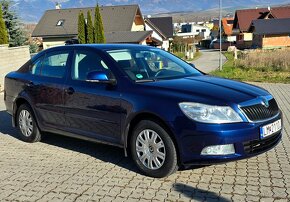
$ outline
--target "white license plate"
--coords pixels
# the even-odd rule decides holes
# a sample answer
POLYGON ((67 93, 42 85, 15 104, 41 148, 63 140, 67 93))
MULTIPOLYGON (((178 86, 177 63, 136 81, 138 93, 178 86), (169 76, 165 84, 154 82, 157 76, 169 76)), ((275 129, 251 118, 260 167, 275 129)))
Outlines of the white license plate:
POLYGON ((260 133, 261 139, 262 139, 271 135, 281 130, 282 126, 282 124, 281 119, 276 121, 275 122, 264 126, 260 128, 260 133))

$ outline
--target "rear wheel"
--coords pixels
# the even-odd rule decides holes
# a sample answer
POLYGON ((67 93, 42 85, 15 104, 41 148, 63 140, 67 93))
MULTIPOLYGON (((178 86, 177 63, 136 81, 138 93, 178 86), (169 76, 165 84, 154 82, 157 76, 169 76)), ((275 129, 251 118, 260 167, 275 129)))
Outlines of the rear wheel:
POLYGON ((158 178, 165 177, 173 173, 178 169, 177 162, 177 154, 175 146, 171 138, 164 128, 155 122, 147 120, 143 120, 135 128, 130 142, 132 157, 139 169, 144 173, 149 176, 158 178))
POLYGON ((17 115, 16 119, 17 123, 17 127, 19 131, 20 137, 20 139, 26 142, 37 142, 41 140, 41 135, 35 120, 32 110, 30 106, 26 104, 22 104, 17 111, 17 115))

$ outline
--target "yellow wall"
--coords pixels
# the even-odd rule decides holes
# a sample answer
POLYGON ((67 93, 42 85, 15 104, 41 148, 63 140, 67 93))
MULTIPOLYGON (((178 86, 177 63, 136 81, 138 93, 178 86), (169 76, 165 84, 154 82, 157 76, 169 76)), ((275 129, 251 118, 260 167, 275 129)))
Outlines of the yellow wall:
POLYGON ((214 26, 214 23, 206 23, 203 25, 207 27, 211 30, 212 30, 214 26))
POLYGON ((244 40, 245 41, 252 41, 253 39, 253 34, 251 33, 243 33, 244 37, 243 36, 244 40))
POLYGON ((144 31, 144 27, 146 27, 142 24, 143 25, 138 25, 134 22, 132 26, 131 31, 144 31))

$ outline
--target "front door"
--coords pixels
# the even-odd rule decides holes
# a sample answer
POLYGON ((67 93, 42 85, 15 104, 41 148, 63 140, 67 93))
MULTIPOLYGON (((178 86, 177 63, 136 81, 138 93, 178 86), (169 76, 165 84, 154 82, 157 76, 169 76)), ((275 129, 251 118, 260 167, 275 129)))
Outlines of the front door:
POLYGON ((65 87, 65 113, 67 128, 70 132, 107 142, 116 143, 120 142, 120 115, 121 111, 120 104, 120 94, 118 91, 118 86, 111 86, 107 84, 95 83, 86 81, 88 73, 92 71, 105 71, 109 76, 113 77, 113 75, 103 59, 95 52, 89 51, 76 50, 73 57, 73 61, 70 78, 67 81, 65 87))

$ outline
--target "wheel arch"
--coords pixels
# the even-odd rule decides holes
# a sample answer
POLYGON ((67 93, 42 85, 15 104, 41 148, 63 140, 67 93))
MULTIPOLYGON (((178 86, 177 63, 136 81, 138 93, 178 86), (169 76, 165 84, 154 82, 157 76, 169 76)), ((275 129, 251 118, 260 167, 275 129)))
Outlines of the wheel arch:
MULTIPOLYGON (((23 97, 19 97, 14 101, 13 108, 13 116, 12 123, 13 127, 17 127, 17 123, 16 119, 17 115, 16 116, 18 108, 22 105, 25 104, 29 105, 32 110, 34 117, 35 115, 34 109, 31 106, 30 102, 28 101, 29 100, 23 97)), ((37 124, 37 121, 36 122, 37 124)))
POLYGON ((126 156, 130 149, 129 145, 131 137, 132 137, 132 133, 137 124, 144 120, 149 120, 157 123, 163 127, 169 135, 173 141, 174 144, 177 152, 178 165, 181 165, 180 156, 180 151, 178 143, 175 136, 174 135, 173 131, 172 131, 167 123, 161 118, 157 115, 149 112, 141 112, 143 113, 136 114, 130 121, 127 125, 126 127, 125 134, 125 139, 124 137, 125 142, 124 143, 125 154, 126 156))

